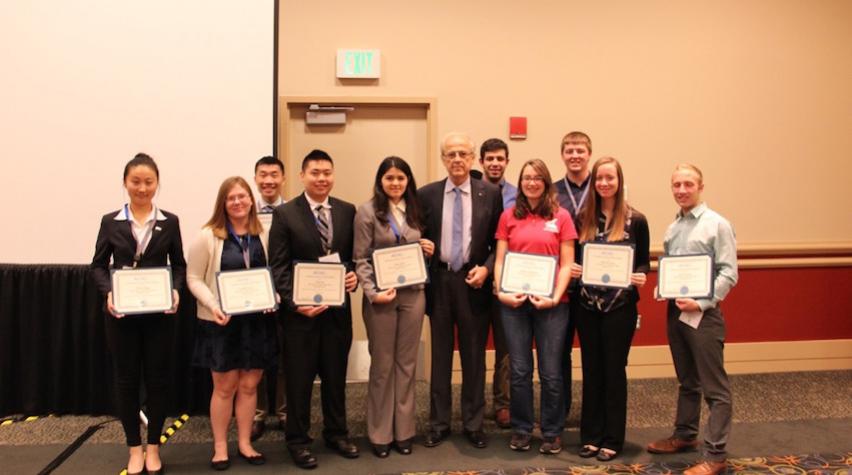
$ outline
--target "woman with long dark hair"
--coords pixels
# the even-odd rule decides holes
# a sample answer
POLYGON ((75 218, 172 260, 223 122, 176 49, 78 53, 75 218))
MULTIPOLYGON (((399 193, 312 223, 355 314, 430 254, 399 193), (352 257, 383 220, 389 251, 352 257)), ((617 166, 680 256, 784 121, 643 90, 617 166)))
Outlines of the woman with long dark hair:
POLYGON ((364 294, 363 303, 363 315, 368 336, 371 359, 367 403, 367 432, 375 455, 381 458, 387 457, 392 444, 399 453, 406 455, 412 452, 412 440, 415 434, 415 385, 416 365, 425 306, 424 284, 385 290, 377 288, 371 257, 374 250, 407 243, 419 243, 426 257, 432 256, 435 244, 421 237, 422 224, 414 177, 408 164, 399 157, 392 156, 384 159, 377 170, 372 199, 359 207, 355 218, 354 257, 357 275, 364 294))
MULTIPOLYGON (((626 371, 627 359, 637 321, 638 288, 644 285, 649 268, 649 232, 646 218, 637 210, 628 205, 625 198, 623 173, 620 163, 610 156, 598 159, 591 170, 592 190, 580 214, 581 225, 580 243, 604 243, 629 244, 634 246, 634 260, 630 289, 619 289, 581 285, 578 294, 580 301, 575 318, 581 347, 583 379, 582 409, 580 435, 582 447, 578 455, 585 458, 595 457, 602 462, 612 460, 623 448, 626 423, 627 387, 626 371)), ((579 278, 582 274, 582 253, 572 268, 572 277, 579 278)))
POLYGON ((232 315, 225 314, 220 307, 216 279, 217 272, 267 266, 268 233, 259 221, 251 188, 243 178, 236 176, 225 179, 220 186, 212 215, 189 250, 188 285, 197 301, 198 326, 193 358, 194 365, 211 369, 213 388, 210 406, 210 417, 214 442, 214 451, 210 466, 216 470, 226 470, 230 465, 227 443, 227 433, 233 411, 236 415, 238 446, 238 455, 252 465, 265 464, 265 457, 252 447, 250 437, 257 401, 257 386, 263 374, 263 369, 274 365, 279 349, 273 312, 232 315))
POLYGON ((91 267, 91 275, 105 300, 106 317, 105 326, 107 343, 112 355, 117 413, 123 427, 129 451, 127 470, 129 475, 144 473, 157 474, 163 470, 159 452, 160 437, 165 419, 168 394, 168 379, 175 322, 173 315, 177 310, 180 290, 185 282, 186 265, 183 254, 178 216, 160 209, 152 201, 159 188, 159 170, 153 159, 145 153, 138 153, 124 168, 123 183, 130 200, 119 210, 103 215, 91 267), (119 313, 113 304, 113 299, 110 269, 161 267, 171 266, 173 286, 173 306, 169 311, 156 313, 125 315, 119 313), (148 420, 147 447, 143 450, 140 434, 140 380, 144 377, 146 392, 146 413, 148 420))
POLYGON ((569 282, 576 231, 570 215, 565 209, 559 207, 550 173, 543 161, 535 158, 523 164, 519 178, 516 204, 501 215, 496 234, 497 243, 494 272, 494 286, 499 290, 503 269, 503 261, 508 251, 557 257, 557 265, 553 295, 540 296, 500 291, 498 295, 510 362, 510 415, 513 432, 509 448, 519 451, 529 451, 534 422, 532 375, 533 371, 532 345, 535 341, 541 387, 541 429, 543 441, 538 451, 544 454, 557 454, 562 450, 561 439, 565 418, 562 371, 562 357, 569 320, 566 290, 569 282))

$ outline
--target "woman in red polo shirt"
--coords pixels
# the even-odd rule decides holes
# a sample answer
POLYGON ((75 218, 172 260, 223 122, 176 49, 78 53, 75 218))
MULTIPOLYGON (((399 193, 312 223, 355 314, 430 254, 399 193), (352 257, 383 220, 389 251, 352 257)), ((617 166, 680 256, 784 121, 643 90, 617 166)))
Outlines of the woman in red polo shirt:
POLYGON ((541 386, 541 428, 543 441, 539 451, 544 454, 558 454, 561 450, 561 435, 564 429, 564 403, 561 359, 566 339, 566 333, 569 320, 566 290, 570 277, 570 267, 573 262, 573 245, 577 236, 570 214, 559 206, 550 173, 543 161, 534 158, 523 165, 519 179, 516 205, 506 210, 501 215, 496 234, 497 244, 494 274, 496 288, 500 289, 501 316, 505 331, 510 361, 510 410, 513 433, 510 443, 511 450, 529 451, 534 419, 532 377, 533 366, 532 345, 535 340, 541 386), (507 252, 522 253, 556 257, 556 265, 553 292, 548 296, 531 295, 524 292, 506 292, 500 285, 507 252))

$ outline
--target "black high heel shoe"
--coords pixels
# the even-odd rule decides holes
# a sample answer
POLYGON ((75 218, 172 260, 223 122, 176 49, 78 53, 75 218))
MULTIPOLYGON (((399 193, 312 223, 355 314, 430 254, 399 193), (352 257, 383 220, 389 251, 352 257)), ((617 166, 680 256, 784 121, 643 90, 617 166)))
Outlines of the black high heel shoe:
POLYGON ((381 458, 388 458, 390 449, 388 444, 372 444, 372 448, 374 453, 376 457, 381 458))

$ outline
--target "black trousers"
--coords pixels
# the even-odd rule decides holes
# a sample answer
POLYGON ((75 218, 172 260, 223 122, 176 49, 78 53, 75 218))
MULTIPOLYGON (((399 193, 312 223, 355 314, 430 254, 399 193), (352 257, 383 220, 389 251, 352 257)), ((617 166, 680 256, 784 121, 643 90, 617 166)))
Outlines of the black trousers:
POLYGON ((430 398, 430 425, 433 430, 448 430, 451 425, 452 404, 451 381, 455 334, 455 327, 458 326, 458 344, 462 368, 462 383, 461 408, 463 428, 469 431, 481 430, 484 417, 485 401, 484 393, 485 379, 485 352, 492 295, 489 288, 473 289, 465 283, 466 270, 455 272, 447 270, 438 270, 432 274, 432 312, 430 316, 432 355, 430 398))
POLYGON ((568 417, 572 403, 572 351, 575 339, 576 321, 575 316, 580 305, 578 303, 579 297, 571 293, 569 303, 569 321, 567 330, 566 341, 562 359, 563 365, 563 389, 565 400, 565 416, 568 417))
POLYGON ((139 412, 140 408, 140 381, 143 377, 146 391, 146 415, 148 419, 147 443, 158 445, 166 415, 169 370, 173 362, 171 357, 177 315, 168 315, 160 313, 124 317, 119 319, 106 313, 105 331, 107 343, 112 355, 117 416, 121 421, 125 433, 127 445, 132 447, 141 445, 139 412))
POLYGON ((352 324, 350 310, 342 308, 330 308, 314 318, 309 318, 293 312, 287 312, 283 317, 284 349, 287 364, 285 368, 287 407, 286 439, 288 446, 295 447, 309 445, 312 441, 308 434, 310 429, 310 414, 312 391, 316 375, 321 378, 321 397, 324 426, 323 437, 330 442, 348 436, 345 405, 345 387, 349 353, 352 341, 352 324))
POLYGON ((635 304, 627 304, 608 312, 593 311, 579 305, 575 317, 581 347, 583 384, 582 411, 580 429, 581 444, 587 444, 605 448, 620 452, 624 446, 627 405, 627 387, 626 368, 628 356, 637 321, 637 309, 635 304))

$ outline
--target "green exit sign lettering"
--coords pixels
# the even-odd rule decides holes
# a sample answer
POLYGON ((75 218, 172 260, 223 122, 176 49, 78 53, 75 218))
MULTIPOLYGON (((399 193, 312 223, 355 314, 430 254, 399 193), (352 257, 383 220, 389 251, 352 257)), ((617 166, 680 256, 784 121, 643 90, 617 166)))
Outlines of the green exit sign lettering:
POLYGON ((380 50, 376 49, 337 49, 337 78, 380 78, 381 72, 381 57, 380 50))

